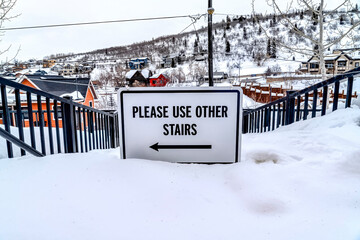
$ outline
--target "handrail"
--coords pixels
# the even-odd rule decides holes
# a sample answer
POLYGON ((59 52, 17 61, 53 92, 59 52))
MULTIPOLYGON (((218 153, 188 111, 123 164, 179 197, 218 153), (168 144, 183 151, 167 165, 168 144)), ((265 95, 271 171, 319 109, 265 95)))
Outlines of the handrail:
POLYGON ((253 112, 272 106, 285 101, 290 97, 293 98, 301 95, 315 90, 316 89, 326 86, 353 76, 358 75, 360 74, 360 67, 359 67, 340 75, 339 75, 315 84, 303 89, 292 93, 287 96, 284 97, 271 102, 261 106, 255 109, 246 109, 252 112, 253 112))
POLYGON ((5 129, 0 128, 0 136, 11 142, 17 146, 34 155, 35 156, 39 157, 43 157, 45 155, 41 153, 34 148, 22 141, 13 135, 4 130, 5 129))
POLYGON ((317 113, 321 111, 321 115, 325 115, 328 110, 328 106, 329 100, 328 101, 329 86, 334 83, 333 102, 332 112, 333 111, 337 110, 339 101, 340 82, 347 78, 347 89, 345 107, 346 108, 351 106, 351 100, 353 92, 353 86, 354 76, 360 75, 360 66, 341 75, 338 75, 298 91, 288 91, 286 96, 254 109, 244 109, 243 120, 243 133, 254 132, 260 133, 276 129, 281 125, 287 125, 302 119, 306 120, 311 113, 311 117, 316 117, 317 113), (322 101, 320 108, 317 107, 318 101, 322 101), (312 106, 310 110, 308 105, 311 100, 312 102, 312 106), (323 91, 322 96, 319 92, 320 88, 323 91), (309 98, 312 94, 313 99, 309 98), (302 107, 301 103, 305 103, 302 107))
POLYGON ((87 152, 94 149, 107 149, 119 146, 119 131, 118 112, 111 113, 97 109, 74 102, 70 99, 63 98, 22 84, 5 79, 0 77, 0 88, 1 100, 0 109, 2 123, 4 124, 5 130, 1 130, 1 136, 6 139, 8 158, 14 157, 13 144, 20 148, 21 157, 27 152, 37 156, 45 156, 48 153, 52 154, 66 152, 64 153, 87 152), (15 99, 13 106, 15 110, 8 104, 8 87, 13 88, 15 99), (24 127, 29 128, 31 146, 25 142, 24 127), (19 138, 11 134, 12 127, 17 128, 19 138), (41 155, 36 149, 37 144, 41 147, 41 155), (26 95, 26 101, 22 101, 21 94, 26 95), (40 137, 37 143, 35 134, 39 134, 40 137), (38 126, 38 132, 34 129, 38 126), (36 96, 33 99, 32 95, 36 96))
POLYGON ((74 102, 71 100, 67 99, 48 93, 41 90, 30 87, 10 80, 0 77, 0 84, 2 84, 19 89, 25 91, 30 92, 33 94, 41 95, 41 96, 56 100, 65 103, 75 105, 73 106, 84 108, 95 112, 104 114, 110 116, 112 116, 112 114, 86 106, 79 103, 74 102))

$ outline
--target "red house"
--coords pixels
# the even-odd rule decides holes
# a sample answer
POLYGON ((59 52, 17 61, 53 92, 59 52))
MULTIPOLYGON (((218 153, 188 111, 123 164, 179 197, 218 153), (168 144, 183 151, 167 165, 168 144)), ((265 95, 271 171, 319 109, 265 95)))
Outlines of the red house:
POLYGON ((162 87, 166 85, 170 80, 169 79, 166 75, 162 74, 157 74, 153 75, 153 76, 149 78, 150 82, 150 86, 153 87, 162 87))

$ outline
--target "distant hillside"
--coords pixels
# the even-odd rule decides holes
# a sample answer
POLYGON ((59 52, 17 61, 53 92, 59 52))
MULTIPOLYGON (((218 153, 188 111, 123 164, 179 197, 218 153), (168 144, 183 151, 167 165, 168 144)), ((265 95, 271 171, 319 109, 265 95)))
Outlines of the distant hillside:
MULTIPOLYGON (((308 58, 308 56, 296 53, 282 51, 274 44, 269 42, 263 31, 258 25, 255 18, 251 16, 240 16, 232 17, 228 16, 223 21, 214 24, 214 62, 215 68, 223 71, 236 66, 239 61, 250 61, 259 66, 263 65, 264 61, 270 58, 284 59, 293 61, 304 60, 308 58)), ((140 42, 125 46, 120 46, 95 50, 87 53, 71 54, 56 54, 47 57, 54 58, 60 61, 97 61, 104 62, 117 60, 117 62, 123 63, 130 58, 141 57, 149 57, 156 66, 159 66, 164 56, 172 54, 186 54, 188 63, 194 60, 193 56, 206 54, 207 50, 207 28, 201 28, 196 31, 192 31, 176 35, 163 36, 149 41, 140 42)), ((305 46, 312 46, 311 42, 300 37, 288 28, 287 23, 283 24, 280 16, 270 15, 264 16, 260 15, 256 17, 265 28, 271 28, 270 34, 273 39, 281 39, 290 45, 305 46)), ((329 22, 327 29, 327 37, 331 38, 333 34, 354 24, 351 16, 356 13, 350 13, 350 17, 346 18, 342 17, 343 13, 332 13, 324 20, 329 22)), ((311 14, 302 11, 298 11, 286 16, 293 20, 297 20, 297 28, 308 35, 316 34, 317 25, 312 24, 311 14)), ((360 44, 360 28, 352 37, 356 44, 360 44)), ((335 48, 341 48, 340 44, 332 47, 335 48)), ((333 49, 328 49, 329 53, 333 49)))

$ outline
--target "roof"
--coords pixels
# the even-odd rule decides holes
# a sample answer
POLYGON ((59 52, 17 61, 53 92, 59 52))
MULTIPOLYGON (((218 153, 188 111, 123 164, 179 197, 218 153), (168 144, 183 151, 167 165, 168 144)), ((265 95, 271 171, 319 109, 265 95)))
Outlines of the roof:
POLYGON ((126 73, 125 77, 128 79, 131 79, 137 71, 138 70, 130 70, 130 71, 126 73))
POLYGON ((151 74, 151 71, 147 69, 143 69, 141 72, 141 73, 145 78, 149 78, 151 74))
POLYGON ((86 96, 86 94, 90 80, 90 78, 66 78, 62 76, 52 75, 25 75, 25 77, 34 83, 37 87, 46 92, 57 96, 68 95, 78 91, 82 96, 86 96))
POLYGON ((162 76, 168 79, 168 76, 162 73, 157 73, 159 74, 155 74, 150 77, 150 79, 156 79, 160 77, 162 75, 164 75, 162 76))
POLYGON ((319 63, 319 60, 313 59, 308 62, 312 63, 319 63))
POLYGON ((138 72, 145 78, 149 78, 151 74, 152 74, 150 70, 146 69, 144 69, 140 71, 138 70, 130 70, 130 71, 126 73, 125 77, 127 78, 125 79, 130 79, 134 76, 136 72, 138 72))
MULTIPOLYGON (((337 54, 331 54, 324 56, 324 60, 329 61, 334 61, 338 60, 341 56, 343 56, 349 59, 349 60, 353 60, 352 59, 349 55, 343 53, 339 53, 337 54)), ((307 61, 310 63, 312 63, 319 62, 319 58, 314 56, 313 56, 307 61)))
POLYGON ((334 60, 338 58, 339 56, 339 54, 332 54, 324 56, 324 60, 334 60))
POLYGON ((140 61, 151 60, 147 57, 141 57, 137 58, 131 58, 130 61, 140 61))

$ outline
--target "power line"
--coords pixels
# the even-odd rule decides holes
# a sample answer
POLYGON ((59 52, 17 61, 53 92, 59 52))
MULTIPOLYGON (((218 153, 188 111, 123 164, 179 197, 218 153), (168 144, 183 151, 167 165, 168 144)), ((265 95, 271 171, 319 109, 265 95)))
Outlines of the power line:
POLYGON ((203 14, 201 15, 193 16, 189 16, 191 19, 192 23, 190 24, 179 33, 180 34, 187 30, 191 25, 193 25, 195 29, 195 32, 197 32, 195 27, 195 23, 200 19, 202 19, 200 18, 204 16, 207 14, 203 14))
POLYGON ((133 22, 140 21, 147 21, 158 20, 173 19, 182 18, 193 17, 190 15, 181 15, 177 16, 173 16, 157 17, 146 18, 126 19, 117 20, 101 21, 90 22, 70 23, 59 24, 47 25, 27 26, 22 27, 4 28, 0 28, 0 31, 21 30, 32 29, 48 28, 61 27, 77 26, 84 25, 86 25, 103 24, 114 23, 133 22))

